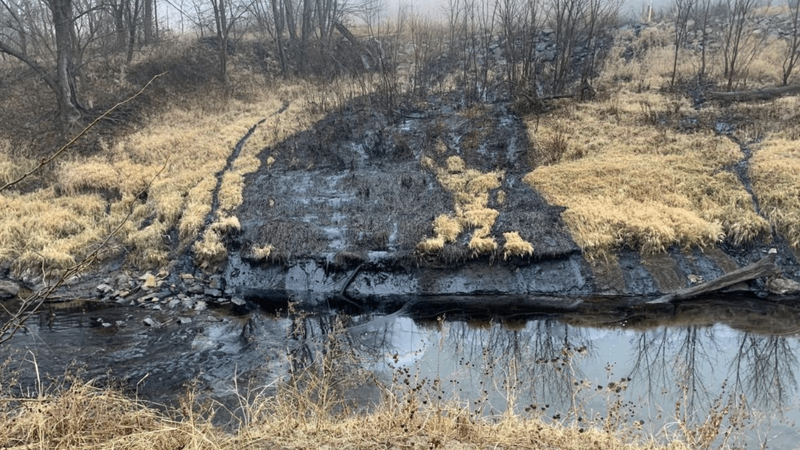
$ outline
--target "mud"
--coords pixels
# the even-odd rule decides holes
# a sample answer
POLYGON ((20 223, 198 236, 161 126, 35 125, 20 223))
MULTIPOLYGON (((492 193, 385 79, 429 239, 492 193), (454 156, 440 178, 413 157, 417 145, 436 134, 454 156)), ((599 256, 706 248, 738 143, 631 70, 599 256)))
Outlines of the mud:
MULTIPOLYGON (((362 302, 398 295, 655 295, 674 291, 719 276, 763 257, 771 248, 778 247, 778 262, 788 277, 800 277, 796 258, 780 239, 736 249, 724 244, 708 251, 672 249, 664 255, 646 256, 625 248, 609 261, 586 261, 561 220, 563 208, 552 205, 521 180, 532 169, 527 131, 523 123, 501 102, 460 109, 458 98, 431 97, 420 110, 381 112, 380 108, 368 108, 369 99, 354 100, 352 108, 330 114, 313 127, 261 152, 262 169, 247 178, 243 205, 235 212, 242 225, 241 235, 231 244, 232 254, 222 270, 228 287, 225 294, 256 298, 286 297, 315 306, 340 295, 362 302), (416 244, 433 235, 432 221, 437 215, 454 213, 453 195, 441 186, 434 170, 420 164, 423 157, 430 158, 441 168, 450 156, 460 156, 471 169, 505 172, 501 187, 489 192, 489 207, 500 212, 490 234, 498 238, 505 232, 516 231, 536 248, 533 257, 503 259, 500 251, 477 257, 466 247, 471 233, 467 232, 435 254, 416 253, 416 244), (267 259, 256 259, 251 249, 271 245, 273 250, 267 259)), ((747 157, 733 170, 746 180, 747 157)), ((764 293, 763 282, 743 288, 764 293)))

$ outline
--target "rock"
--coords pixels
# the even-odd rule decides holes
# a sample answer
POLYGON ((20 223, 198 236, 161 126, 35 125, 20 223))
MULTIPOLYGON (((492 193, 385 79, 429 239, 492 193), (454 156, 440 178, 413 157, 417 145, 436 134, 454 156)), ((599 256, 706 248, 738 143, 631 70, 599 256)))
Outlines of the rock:
POLYGON ((152 289, 157 287, 158 285, 157 281, 155 276, 149 273, 148 273, 144 280, 143 287, 145 289, 152 289))
POLYGON ((137 300, 141 303, 149 300, 152 301, 159 301, 159 295, 162 293, 152 293, 141 297, 137 300))
POLYGON ((188 293, 197 294, 201 294, 205 291, 204 290, 203 286, 199 284, 196 284, 189 286, 187 290, 188 293))
POLYGON ((19 292, 20 288, 16 283, 11 281, 5 280, 0 280, 0 298, 12 298, 17 296, 19 292))
POLYGON ((116 275, 115 282, 118 288, 122 289, 123 288, 127 288, 130 281, 130 277, 127 275, 123 273, 116 275))
POLYGON ((153 305, 152 308, 154 310, 162 310, 161 305, 157 304, 155 305, 153 305))
POLYGON ((192 319, 188 317, 180 317, 177 319, 177 323, 183 325, 192 323, 192 319))
POLYGON ((221 297, 222 295, 222 291, 218 289, 208 288, 207 288, 203 290, 204 295, 212 297, 221 297))
POLYGON ((209 282, 209 288, 217 290, 222 290, 224 286, 224 281, 221 275, 214 275, 210 277, 209 282))
POLYGON ((96 289, 100 292, 104 294, 111 293, 114 289, 108 284, 104 283, 97 285, 96 289))
POLYGON ((194 307, 195 303, 195 302, 193 299, 189 298, 186 298, 182 299, 182 304, 184 308, 190 309, 194 307))
POLYGON ((143 321, 144 325, 156 328, 160 326, 159 322, 149 317, 146 317, 143 321))
POLYGON ((207 309, 207 305, 205 301, 197 301, 194 305, 194 310, 199 311, 201 311, 207 309))
POLYGON ((236 296, 231 298, 231 303, 232 303, 237 306, 244 306, 246 303, 246 301, 240 297, 236 297, 236 296))
POLYGON ((194 280, 195 277, 191 274, 186 273, 182 273, 179 277, 183 280, 194 280))
POLYGON ((800 284, 799 282, 781 277, 777 277, 768 280, 767 287, 770 293, 777 295, 792 295, 800 293, 800 284))
POLYGON ((169 271, 163 269, 159 271, 157 275, 157 278, 162 279, 164 279, 168 277, 169 275, 169 271))
POLYGON ((181 304, 181 300, 179 299, 174 299, 174 298, 168 301, 167 307, 174 308, 181 304))
POLYGON ((691 274, 690 273, 687 277, 690 283, 693 284, 701 284, 705 282, 705 280, 702 276, 691 274))

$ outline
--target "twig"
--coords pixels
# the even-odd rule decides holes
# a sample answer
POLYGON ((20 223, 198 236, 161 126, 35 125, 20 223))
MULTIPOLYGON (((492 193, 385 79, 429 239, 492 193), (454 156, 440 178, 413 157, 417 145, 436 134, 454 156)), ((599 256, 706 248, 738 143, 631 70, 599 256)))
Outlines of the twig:
POLYGON ((140 96, 154 81, 168 72, 166 72, 156 75, 143 87, 134 95, 116 104, 111 108, 95 119, 78 134, 65 144, 57 151, 48 157, 42 159, 38 165, 17 179, 9 182, 0 188, 1 192, 21 182, 34 173, 57 158, 66 150, 82 137, 100 121, 104 119, 119 107, 128 103, 140 96))

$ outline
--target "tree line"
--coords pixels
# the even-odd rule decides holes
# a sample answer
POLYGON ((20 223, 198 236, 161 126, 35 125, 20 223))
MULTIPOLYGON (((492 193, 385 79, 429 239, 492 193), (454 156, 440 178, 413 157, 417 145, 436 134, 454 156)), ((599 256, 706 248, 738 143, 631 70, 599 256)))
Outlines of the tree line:
MULTIPOLYGON (((411 3, 401 3, 395 15, 388 13, 386 0, 177 0, 0 0, 0 56, 22 61, 54 94, 62 129, 67 130, 88 113, 81 96, 90 88, 86 75, 92 61, 110 55, 129 65, 138 47, 158 44, 166 28, 163 23, 176 20, 161 10, 171 9, 201 37, 213 40, 218 64, 214 70, 221 83, 228 83, 228 63, 232 45, 246 33, 260 38, 276 57, 283 78, 359 70, 371 71, 390 105, 400 94, 400 76, 395 63, 398 53, 411 43, 413 64, 410 92, 423 94, 436 80, 436 74, 427 69, 434 63, 447 64, 459 77, 459 83, 470 101, 484 99, 493 83, 502 83, 510 97, 556 95, 569 91, 577 83, 589 83, 597 74, 612 31, 618 22, 622 0, 446 0, 439 22, 415 12, 411 3), (349 61, 337 57, 344 41, 359 49, 349 61), (491 68, 489 58, 500 50, 503 63, 491 68), (347 26, 358 25, 362 37, 356 38, 347 26)), ((675 86, 679 57, 692 38, 699 43, 700 61, 696 77, 702 82, 708 71, 708 42, 713 38, 722 41, 722 64, 727 86, 730 90, 757 52, 760 36, 752 32, 760 0, 672 0, 668 13, 674 25, 672 39, 675 50, 670 85, 675 86)), ((783 84, 789 83, 800 55, 800 2, 788 0, 792 30, 788 40, 783 72, 783 84)))

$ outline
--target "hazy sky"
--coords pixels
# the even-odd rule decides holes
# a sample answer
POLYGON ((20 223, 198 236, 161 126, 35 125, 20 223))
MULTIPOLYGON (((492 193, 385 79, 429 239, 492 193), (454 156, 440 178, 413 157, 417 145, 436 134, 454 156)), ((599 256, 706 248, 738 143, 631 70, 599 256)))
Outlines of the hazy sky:
MULTIPOLYGON (((401 2, 413 5, 415 11, 433 16, 441 15, 445 7, 448 3, 448 0, 386 0, 390 14, 396 14, 398 6, 401 2)), ((642 10, 645 5, 653 4, 655 9, 661 8, 669 4, 671 0, 624 0, 621 14, 623 18, 632 14, 638 15, 642 10)))

